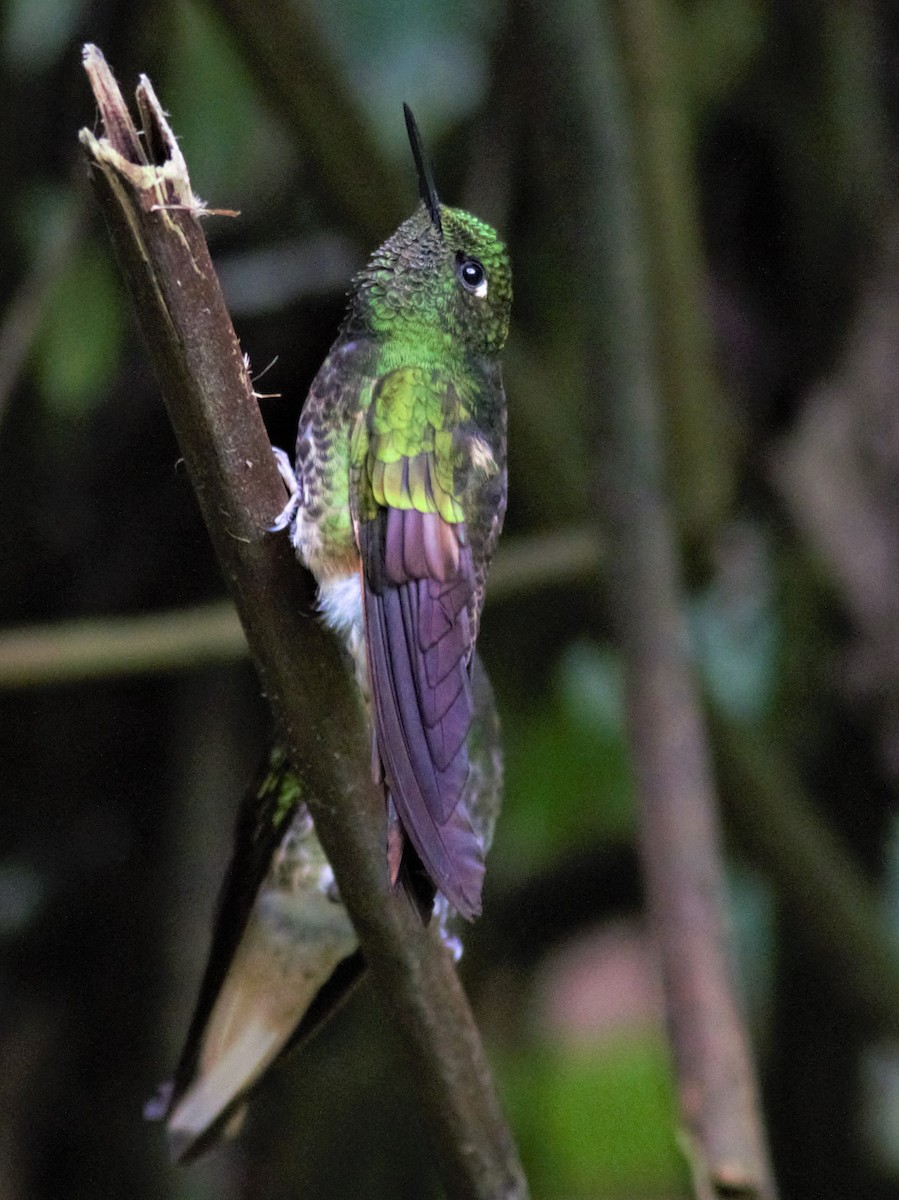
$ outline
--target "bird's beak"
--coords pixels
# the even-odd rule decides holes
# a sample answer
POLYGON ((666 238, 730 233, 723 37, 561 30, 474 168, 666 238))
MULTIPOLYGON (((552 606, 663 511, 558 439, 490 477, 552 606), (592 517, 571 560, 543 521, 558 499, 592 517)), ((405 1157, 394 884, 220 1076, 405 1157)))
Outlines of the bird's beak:
POLYGON ((435 187, 431 170, 424 148, 420 132, 411 109, 405 102, 403 106, 408 135, 418 173, 420 194, 434 226, 442 236, 442 228, 440 204, 435 187))

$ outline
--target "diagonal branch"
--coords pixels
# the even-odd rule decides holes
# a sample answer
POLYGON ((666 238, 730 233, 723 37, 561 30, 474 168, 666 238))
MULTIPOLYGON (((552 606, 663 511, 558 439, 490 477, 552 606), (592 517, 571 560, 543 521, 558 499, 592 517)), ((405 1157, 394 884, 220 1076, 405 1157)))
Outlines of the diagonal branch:
POLYGON ((401 1026, 421 1106, 436 1149, 448 1195, 478 1199, 526 1196, 526 1187, 509 1130, 504 1121, 474 1021, 451 962, 435 928, 425 930, 404 898, 388 894, 385 882, 383 797, 370 780, 363 715, 334 640, 310 615, 308 588, 285 536, 263 532, 285 500, 250 381, 197 218, 201 214, 180 152, 148 80, 142 78, 136 96, 144 128, 138 136, 114 79, 98 49, 85 47, 85 67, 100 109, 105 137, 82 130, 80 137, 119 262, 129 286, 180 447, 266 691, 288 737, 307 800, 374 977, 401 1026))

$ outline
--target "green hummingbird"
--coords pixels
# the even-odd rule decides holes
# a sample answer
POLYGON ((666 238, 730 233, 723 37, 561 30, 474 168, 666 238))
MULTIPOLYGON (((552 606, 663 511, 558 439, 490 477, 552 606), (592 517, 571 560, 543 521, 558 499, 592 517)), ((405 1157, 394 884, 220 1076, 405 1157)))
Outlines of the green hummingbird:
MULTIPOLYGON (((404 107, 422 198, 421 206, 374 255, 355 281, 345 321, 311 388, 299 425, 295 470, 282 454, 280 465, 294 496, 272 528, 288 528, 299 556, 316 577, 323 619, 345 639, 372 721, 374 771, 384 784, 388 818, 387 875, 394 886, 402 880, 425 917, 435 905, 443 937, 460 953, 452 922, 479 914, 485 858, 500 802, 502 772, 495 704, 475 647, 488 566, 500 532, 506 504, 506 412, 499 360, 508 329, 512 285, 508 256, 494 231, 476 217, 440 205, 412 113, 404 107)), ((147 1106, 147 1117, 165 1120, 173 1156, 183 1162, 239 1127, 247 1098, 275 1061, 315 1031, 352 989, 364 971, 363 959, 285 748, 278 743, 241 809, 207 965, 185 1047, 173 1078, 147 1106)))
POLYGON ((419 209, 376 252, 354 282, 347 313, 331 350, 313 382, 300 419, 293 473, 282 456, 282 472, 295 493, 273 528, 287 527, 299 556, 317 579, 319 607, 327 624, 344 638, 371 715, 374 771, 386 792, 388 876, 392 887, 402 881, 426 918, 437 890, 469 921, 480 913, 485 854, 463 798, 469 763, 466 739, 474 711, 470 676, 489 563, 502 526, 506 503, 506 406, 499 359, 507 336, 512 295, 510 263, 505 248, 492 228, 469 213, 440 204, 412 112, 404 105, 407 128, 418 173, 421 198, 419 209))
MULTIPOLYGON (((314 1034, 347 998, 364 974, 365 966, 353 926, 336 890, 333 874, 319 842, 295 772, 282 742, 275 743, 254 785, 247 792, 238 814, 231 861, 224 879, 210 951, 186 1043, 171 1082, 162 1086, 144 1110, 147 1118, 165 1120, 171 1154, 178 1163, 190 1161, 241 1126, 249 1096, 275 1063, 314 1034)), ((485 852, 489 847, 501 801, 502 771, 498 720, 490 684, 477 656, 471 665, 474 714, 467 738, 470 768, 461 799, 485 852)), ((436 913, 444 939, 457 957, 462 953, 449 903, 439 898, 436 913)))

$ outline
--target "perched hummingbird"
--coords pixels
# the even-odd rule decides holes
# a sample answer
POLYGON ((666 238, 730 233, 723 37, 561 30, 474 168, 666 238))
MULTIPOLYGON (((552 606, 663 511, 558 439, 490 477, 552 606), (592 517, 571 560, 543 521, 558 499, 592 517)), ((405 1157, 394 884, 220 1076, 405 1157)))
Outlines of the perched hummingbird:
MULTIPOLYGON (((465 212, 440 205, 413 116, 406 106, 406 122, 419 177, 422 205, 375 254, 355 282, 344 323, 311 388, 299 425, 295 469, 280 463, 294 495, 274 527, 290 527, 293 544, 317 580, 320 607, 326 622, 343 636, 371 715, 374 771, 385 786, 388 816, 388 871, 392 885, 403 880, 424 915, 429 915, 438 890, 437 915, 447 941, 455 913, 469 920, 479 913, 484 864, 500 802, 502 774, 495 704, 475 647, 488 567, 502 524, 506 500, 506 415, 499 360, 508 327, 512 280, 506 251, 491 228, 465 212)), ((173 1156, 183 1162, 238 1127, 247 1097, 275 1060, 314 1031, 349 992, 365 968, 355 933, 343 906, 286 751, 278 745, 241 810, 207 966, 186 1045, 173 1079, 147 1107, 147 1116, 166 1120, 173 1156)))
POLYGON ((404 105, 407 128, 419 176, 422 205, 375 253, 354 282, 347 313, 329 354, 313 382, 299 424, 294 475, 284 472, 295 493, 275 527, 290 525, 292 542, 317 581, 319 605, 327 624, 343 636, 372 716, 374 777, 384 781, 388 816, 388 870, 392 886, 401 879, 426 917, 437 889, 468 920, 480 914, 485 854, 464 798, 469 759, 466 741, 473 710, 470 673, 489 563, 501 529, 506 503, 506 410, 499 359, 507 334, 512 293, 509 257, 493 229, 472 215, 440 204, 411 111, 404 105))
MULTIPOLYGON (((333 876, 302 797, 300 784, 282 745, 275 745, 255 785, 247 792, 237 819, 232 857, 222 889, 210 953, 184 1049, 171 1083, 164 1085, 145 1110, 150 1119, 165 1119, 173 1159, 185 1163, 212 1146, 219 1137, 235 1135, 242 1123, 248 1097, 274 1063, 313 1034, 351 992, 366 969, 353 927, 337 892, 333 876)), ((473 659, 474 716, 467 738, 470 768, 462 799, 485 852, 489 847, 501 800, 502 774, 498 721, 489 682, 478 658, 473 659)), ((457 954, 462 951, 453 933, 453 914, 446 901, 438 901, 437 910, 443 936, 457 954)))

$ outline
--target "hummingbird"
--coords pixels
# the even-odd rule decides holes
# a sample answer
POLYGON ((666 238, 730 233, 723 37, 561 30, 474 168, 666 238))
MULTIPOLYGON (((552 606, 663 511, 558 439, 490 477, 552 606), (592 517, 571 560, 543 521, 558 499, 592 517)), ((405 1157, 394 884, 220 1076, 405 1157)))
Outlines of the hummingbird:
MULTIPOLYGON (((276 740, 253 786, 248 790, 238 812, 231 860, 224 879, 207 964, 183 1051, 171 1081, 163 1085, 144 1110, 148 1119, 165 1120, 172 1159, 183 1164, 196 1158, 222 1137, 234 1137, 243 1123, 249 1097, 271 1068, 289 1052, 305 1043, 350 995, 364 976, 365 964, 357 938, 317 835, 297 776, 283 742, 276 740)), ((469 770, 462 796, 473 828, 485 851, 489 849, 501 800, 502 772, 498 719, 490 683, 477 656, 472 663, 473 718, 468 734, 469 770)), ((461 953, 455 913, 444 898, 437 898, 436 914, 443 937, 457 959, 461 953)))
POLYGON ((404 104, 406 124, 418 176, 421 202, 417 210, 374 254, 354 282, 345 319, 310 389, 300 418, 294 467, 281 452, 280 467, 293 497, 272 528, 289 527, 293 546, 318 583, 318 605, 326 623, 343 638, 371 717, 373 773, 384 786, 387 812, 387 874, 394 889, 402 882, 426 920, 437 891, 468 921, 480 914, 485 853, 464 798, 469 762, 467 739, 473 712, 471 673, 487 575, 506 509, 506 406, 499 359, 507 336, 512 293, 510 262, 504 246, 492 228, 467 212, 441 205, 412 111, 404 104))
MULTIPOLYGON (((353 283, 346 317, 307 397, 298 428, 295 465, 281 452, 278 464, 293 496, 272 529, 288 528, 299 558, 314 573, 323 620, 344 639, 372 723, 372 769, 384 788, 387 813, 387 876, 393 887, 403 884, 426 920, 434 908, 444 940, 459 957, 456 917, 471 920, 480 913, 484 863, 500 802, 502 769, 495 703, 475 648, 489 563, 500 533, 506 506, 506 407, 499 365, 512 303, 508 254, 494 230, 473 215, 440 204, 413 114, 403 106, 422 197, 418 209, 377 251, 353 283)), ((209 957, 187 1039, 173 1078, 145 1108, 148 1118, 165 1120, 173 1157, 183 1163, 240 1127, 248 1097, 275 1062, 314 1033, 351 992, 365 972, 364 959, 312 822, 297 773, 283 744, 278 742, 239 812, 232 859, 225 877, 209 957)))

